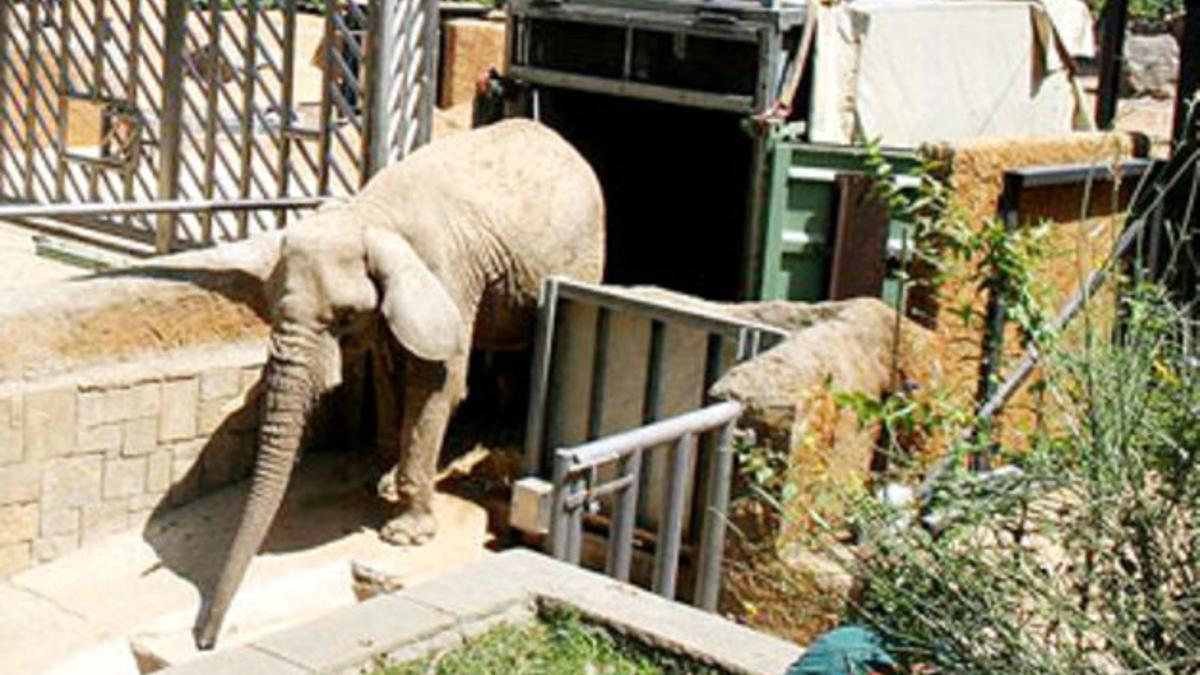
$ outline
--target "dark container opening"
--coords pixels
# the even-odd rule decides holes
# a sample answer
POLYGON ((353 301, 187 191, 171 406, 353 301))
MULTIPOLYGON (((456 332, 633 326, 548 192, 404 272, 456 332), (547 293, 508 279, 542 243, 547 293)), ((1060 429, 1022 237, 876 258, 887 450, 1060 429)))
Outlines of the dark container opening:
POLYGON ((741 127, 741 115, 562 89, 542 89, 537 93, 542 122, 558 131, 580 151, 598 173, 607 204, 607 284, 653 284, 714 300, 738 300, 743 265, 752 147, 751 139, 741 127))

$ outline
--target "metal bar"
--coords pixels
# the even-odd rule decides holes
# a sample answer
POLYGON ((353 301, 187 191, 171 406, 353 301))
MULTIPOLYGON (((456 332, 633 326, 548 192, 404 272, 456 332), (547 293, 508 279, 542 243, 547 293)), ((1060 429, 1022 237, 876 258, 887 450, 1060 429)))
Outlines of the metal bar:
MULTIPOLYGON (((624 490, 630 486, 636 476, 623 476, 613 480, 603 483, 596 487, 592 487, 568 499, 567 504, 568 508, 588 502, 592 502, 624 490)), ((592 475, 592 484, 599 482, 596 476, 592 475)), ((589 473, 594 474, 597 467, 591 467, 589 473)))
POLYGON ((1118 163, 1114 166, 1109 164, 1076 164, 1022 168, 1014 169, 1004 172, 1019 178, 1021 190, 1040 188, 1065 186, 1083 183, 1111 182, 1133 178, 1139 178, 1149 172, 1155 162, 1147 159, 1130 159, 1118 163))
POLYGON ((72 18, 72 2, 64 1, 60 3, 58 78, 58 117, 56 127, 55 141, 57 150, 57 163, 55 177, 55 200, 66 201, 66 176, 68 169, 66 157, 67 149, 67 133, 69 122, 70 102, 69 95, 70 41, 72 18))
POLYGON ((514 65, 509 70, 513 77, 531 84, 565 88, 620 97, 636 98, 664 103, 705 108, 722 111, 750 114, 755 112, 755 101, 753 96, 719 94, 590 76, 567 73, 534 67, 514 65))
POLYGON ((566 504, 569 497, 567 479, 571 469, 572 461, 571 457, 564 453, 558 453, 554 459, 552 478, 554 488, 552 494, 550 531, 547 543, 548 551, 552 557, 561 560, 566 560, 568 551, 569 525, 566 504))
POLYGON ((605 389, 607 374, 607 357, 609 333, 611 314, 607 308, 599 307, 597 313, 595 328, 595 336, 593 350, 591 383, 589 401, 589 412, 587 434, 588 440, 596 440, 599 436, 603 420, 605 389))
MULTIPOLYGON (((422 70, 420 81, 422 97, 418 104, 417 120, 418 126, 417 145, 423 145, 431 141, 433 128, 433 111, 436 98, 436 84, 440 49, 439 26, 440 0, 416 0, 426 4, 425 13, 425 33, 422 47, 423 55, 422 70)), ((409 149, 404 147, 403 153, 407 153, 409 149)))
MULTIPOLYGON (((661 415, 664 348, 666 325, 660 320, 652 319, 650 323, 651 329, 648 351, 648 359, 643 396, 642 423, 647 424, 657 421, 661 415)), ((650 482, 655 471, 656 458, 652 456, 650 460, 651 469, 640 476, 640 493, 652 496, 650 482)))
MULTIPOLYGON (((216 172, 218 123, 220 118, 220 80, 222 52, 220 46, 221 24, 224 18, 218 2, 210 2, 209 7, 208 38, 209 73, 207 73, 205 98, 207 107, 207 118, 205 122, 203 195, 208 199, 212 199, 216 193, 216 172)), ((213 243, 213 213, 202 213, 201 218, 201 240, 206 243, 213 243)))
MULTIPOLYGON (((0 2, 0 107, 6 107, 9 103, 11 88, 10 81, 14 74, 12 70, 12 61, 9 54, 11 26, 10 17, 12 3, 0 2)), ((8 164, 16 158, 11 156, 11 149, 7 140, 8 129, 0 128, 0 142, 4 146, 0 152, 0 183, 8 178, 16 190, 16 183, 10 179, 8 164)), ((9 115, 2 115, 10 123, 9 115)))
POLYGON ((38 77, 35 60, 40 32, 38 28, 40 2, 28 2, 28 52, 25 56, 24 68, 26 73, 24 105, 24 154, 26 160, 24 178, 24 196, 31 201, 35 201, 34 168, 34 159, 36 140, 36 90, 35 83, 38 77))
POLYGON ((545 416, 554 348, 556 321, 558 313, 558 279, 549 277, 542 283, 537 326, 535 332, 525 437, 524 467, 526 475, 543 475, 543 449, 545 442, 545 416))
MULTIPOLYGON (((131 48, 128 60, 128 75, 126 95, 129 105, 129 113, 137 117, 133 121, 134 126, 132 132, 137 136, 129 139, 130 144, 128 162, 122 175, 123 189, 123 200, 127 202, 136 200, 136 175, 139 170, 142 157, 143 130, 139 104, 139 89, 138 84, 143 67, 142 60, 142 50, 137 47, 141 40, 145 20, 142 13, 142 0, 131 0, 130 13, 131 26, 129 36, 131 48)), ((124 225, 129 226, 131 222, 127 220, 124 225)))
POLYGON ((777 327, 750 321, 736 320, 697 308, 671 306, 665 303, 649 301, 614 288, 587 284, 559 276, 559 291, 560 297, 619 311, 629 312, 671 324, 677 324, 710 333, 715 333, 729 337, 736 337, 743 328, 749 327, 781 340, 789 336, 787 332, 777 327))
POLYGON ((1124 54, 1124 45, 1128 12, 1128 0, 1107 0, 1102 11, 1102 18, 1100 58, 1100 73, 1095 114, 1097 126, 1103 130, 1111 129, 1117 113, 1120 83, 1124 54))
POLYGON ((670 469, 668 475, 668 483, 666 513, 657 535, 653 588, 656 593, 669 599, 675 599, 682 535, 682 530, 685 506, 687 471, 695 438, 690 432, 681 436, 673 445, 669 452, 670 469))
POLYGON ((385 0, 372 0, 368 21, 366 52, 366 63, 367 101, 364 107, 364 130, 361 137, 363 162, 363 181, 367 179, 377 171, 388 164, 388 129, 391 94, 395 80, 387 75, 385 65, 390 63, 394 44, 388 29, 392 22, 396 3, 385 0))
MULTIPOLYGON (((703 393, 705 406, 710 403, 709 392, 725 371, 724 356, 725 339, 719 334, 708 334, 706 344, 706 349, 703 393)), ((709 488, 709 478, 716 439, 715 434, 700 434, 698 441, 698 447, 696 455, 696 468, 694 472, 697 482, 694 495, 707 495, 709 488)), ((705 506, 701 499, 693 499, 693 506, 688 530, 694 536, 702 531, 705 506)))
POLYGON ((585 467, 615 461, 639 448, 649 448, 675 440, 685 433, 699 433, 736 420, 741 414, 742 406, 735 402, 727 401, 663 420, 650 425, 634 429, 570 448, 558 451, 558 457, 565 454, 573 459, 572 467, 585 467))
MULTIPOLYGON (((1001 293, 1007 280, 997 269, 986 282, 987 298, 981 347, 981 357, 976 392, 976 400, 979 405, 992 398, 998 385, 996 378, 1003 360, 1004 336, 1007 319, 1007 308, 1001 293)), ((1011 234, 1017 228, 1019 215, 1019 201, 1024 185, 1024 176, 1010 172, 1005 174, 1003 191, 1000 200, 999 214, 1006 232, 1011 234)), ((990 464, 990 458, 984 454, 975 453, 970 459, 971 470, 986 470, 990 464)))
POLYGON ((176 214, 227 211, 233 212, 262 210, 316 208, 331 200, 324 197, 291 197, 287 198, 264 198, 225 200, 168 200, 133 203, 90 203, 56 204, 29 203, 0 205, 0 220, 31 218, 57 218, 91 216, 108 216, 154 214, 176 214))
POLYGON ((335 48, 335 35, 333 17, 338 10, 337 0, 325 0, 325 28, 323 40, 322 79, 322 88, 319 117, 318 161, 317 194, 328 194, 329 190, 330 167, 335 161, 330 155, 331 144, 334 125, 332 97, 334 84, 333 75, 333 52, 335 48))
POLYGON ((1173 124, 1173 138, 1177 146, 1187 140, 1195 141, 1200 129, 1200 110, 1192 110, 1200 84, 1200 0, 1187 0, 1185 6, 1183 38, 1181 42, 1180 63, 1173 124))
MULTIPOLYGON (((261 9, 259 0, 250 0, 244 7, 247 14, 245 24, 246 37, 243 55, 242 110, 239 184, 238 189, 240 198, 249 198, 251 193, 252 147, 254 143, 254 128, 255 72, 257 60, 257 41, 254 37, 257 31, 261 9)), ((249 233, 248 212, 237 213, 238 239, 246 238, 249 233)))
POLYGON ((724 546, 733 471, 733 454, 732 443, 734 424, 732 420, 722 428, 715 445, 715 454, 708 474, 704 516, 694 598, 694 605, 708 611, 716 611, 720 587, 724 546))
MULTIPOLYGON (((163 77, 164 86, 163 91, 162 118, 160 124, 160 158, 158 182, 158 198, 163 201, 177 198, 181 160, 182 118, 184 90, 183 82, 185 25, 187 12, 187 0, 167 0, 164 36, 165 59, 163 77)), ((164 212, 159 214, 156 224, 156 250, 160 253, 170 252, 174 242, 176 221, 174 213, 164 212)))
MULTIPOLYGON (((586 503, 568 510, 567 517, 567 541, 564 560, 577 566, 581 560, 583 529, 583 515, 587 508, 586 503)), ((584 491, 584 479, 580 476, 569 482, 568 499, 584 491)))
POLYGON ((622 581, 628 581, 630 576, 633 538, 638 507, 639 483, 643 452, 639 450, 632 453, 622 461, 621 478, 629 480, 628 486, 621 490, 614 503, 610 529, 606 562, 606 574, 622 581))

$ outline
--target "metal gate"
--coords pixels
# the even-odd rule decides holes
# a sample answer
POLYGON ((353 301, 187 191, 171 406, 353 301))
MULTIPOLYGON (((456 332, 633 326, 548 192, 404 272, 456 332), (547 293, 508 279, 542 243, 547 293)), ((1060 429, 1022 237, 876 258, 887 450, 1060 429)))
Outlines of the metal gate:
POLYGON ((273 200, 269 208, 220 213, 210 209, 178 214, 73 217, 71 221, 167 250, 242 238, 252 232, 284 226, 297 210, 280 207, 279 198, 306 198, 352 194, 379 167, 402 157, 431 136, 438 0, 324 0, 324 13, 298 11, 298 0, 6 0, 0 3, 0 200, 29 203, 100 203, 156 201, 273 200))

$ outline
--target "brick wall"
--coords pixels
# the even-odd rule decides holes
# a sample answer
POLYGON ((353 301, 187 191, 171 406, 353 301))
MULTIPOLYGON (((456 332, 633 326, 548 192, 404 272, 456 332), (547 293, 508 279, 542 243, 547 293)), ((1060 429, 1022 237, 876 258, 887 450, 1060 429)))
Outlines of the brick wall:
POLYGON ((0 383, 0 578, 59 556, 96 537, 142 526, 157 509, 189 501, 205 491, 231 483, 247 474, 253 462, 258 411, 257 387, 265 360, 265 347, 257 343, 173 355, 167 359, 95 368, 45 380, 0 383))

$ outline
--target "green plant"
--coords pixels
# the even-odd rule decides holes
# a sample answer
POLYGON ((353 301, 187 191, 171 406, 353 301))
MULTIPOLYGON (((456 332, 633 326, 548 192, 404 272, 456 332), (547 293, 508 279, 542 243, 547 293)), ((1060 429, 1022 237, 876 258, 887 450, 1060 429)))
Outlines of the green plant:
MULTIPOLYGON (((1041 354, 1041 384, 1053 423, 1032 433, 1020 453, 999 448, 1008 467, 990 475, 967 472, 962 458, 992 441, 976 435, 972 415, 901 395, 879 402, 848 394, 840 398, 866 422, 882 425, 887 439, 918 429, 952 439, 944 469, 931 478, 920 509, 882 502, 868 489, 846 495, 857 540, 855 556, 833 556, 863 585, 846 618, 870 624, 886 636, 890 650, 909 668, 930 663, 945 672, 980 673, 1200 672, 1200 472, 1196 472, 1200 443, 1200 378, 1196 377, 1194 308, 1180 304, 1159 285, 1119 280, 1122 328, 1115 337, 1084 320, 1084 349, 1059 341, 1037 307, 1028 272, 1037 259, 1021 253, 1024 245, 985 227, 980 235, 960 236, 953 219, 929 209, 945 195, 932 183, 907 196, 882 188, 894 208, 908 209, 922 236, 980 263, 982 273, 1007 277, 999 288, 1017 306, 1030 305, 1014 316, 1041 354)), ((1191 243, 1168 230, 1167 235, 1181 250, 1191 243)), ((1179 171, 1196 172, 1194 162, 1179 171)), ((1121 270, 1110 260, 1110 275, 1121 270)))
POLYGON ((610 675, 656 675, 672 673, 693 673, 700 675, 717 672, 712 669, 647 647, 631 640, 617 636, 604 628, 584 621, 575 613, 567 611, 547 611, 540 620, 525 624, 500 626, 458 648, 413 663, 398 665, 380 665, 370 675, 490 675, 494 673, 535 673, 558 674, 591 673, 610 675))

